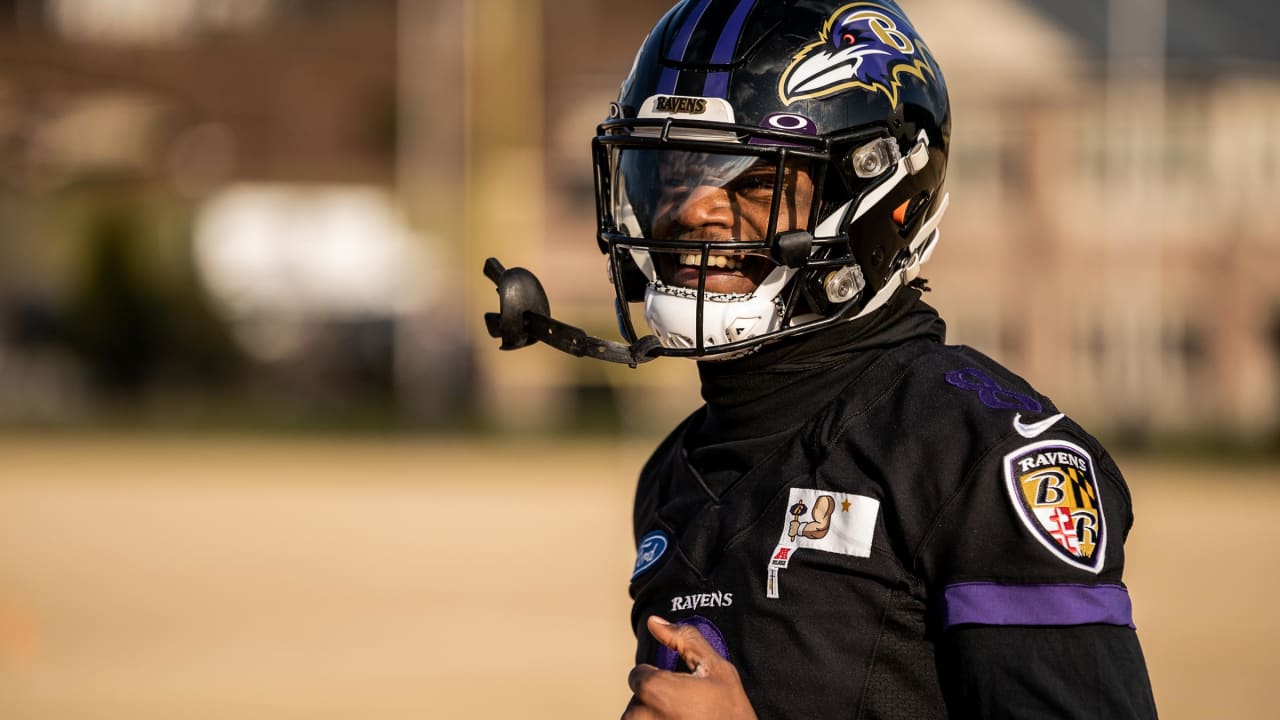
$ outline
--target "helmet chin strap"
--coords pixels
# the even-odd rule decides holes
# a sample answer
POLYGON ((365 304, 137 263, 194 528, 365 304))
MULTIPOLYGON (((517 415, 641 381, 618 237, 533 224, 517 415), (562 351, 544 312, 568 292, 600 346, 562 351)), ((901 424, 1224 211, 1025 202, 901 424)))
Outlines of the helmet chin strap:
POLYGON ((584 331, 551 318, 545 291, 536 277, 526 269, 518 267, 507 269, 495 258, 490 257, 484 263, 484 274, 495 283, 500 300, 500 312, 484 315, 487 330, 491 337, 501 338, 501 350, 515 350, 540 341, 573 356, 587 357, 634 366, 657 358, 662 348, 658 338, 652 335, 641 338, 630 345, 591 336, 584 331))
MULTIPOLYGON (((630 345, 592 336, 578 328, 550 318, 549 304, 544 288, 532 273, 521 267, 507 269, 494 257, 485 261, 484 274, 495 283, 500 300, 500 312, 485 314, 484 318, 489 336, 502 339, 501 350, 515 350, 540 341, 576 357, 588 357, 635 367, 662 355, 664 342, 654 335, 643 336, 630 345)), ((929 259, 936 246, 939 235, 938 226, 949 204, 949 195, 944 195, 937 211, 924 222, 909 246, 912 254, 905 266, 892 274, 884 286, 855 317, 862 317, 881 307, 897 289, 917 276, 921 265, 929 259)), ((781 315, 774 315, 775 286, 780 289, 795 275, 792 268, 777 268, 749 299, 750 309, 741 301, 726 303, 705 303, 712 306, 720 304, 735 306, 735 310, 761 310, 750 326, 741 328, 720 322, 714 326, 724 328, 726 342, 733 342, 775 329, 781 315)), ((646 294, 646 311, 652 297, 665 298, 665 302, 675 301, 684 309, 691 300, 678 294, 657 294, 652 283, 646 294)), ((709 355, 704 359, 720 359, 737 356, 733 354, 709 355)), ((735 318, 742 318, 751 313, 735 312, 735 318)), ((668 339, 666 346, 680 346, 668 339)), ((725 312, 716 316, 724 319, 725 312)))
MULTIPOLYGON (((571 355, 636 366, 662 356, 664 348, 698 348, 697 305, 703 305, 702 347, 706 350, 776 331, 784 314, 777 305, 777 298, 798 270, 780 265, 750 295, 716 295, 706 292, 701 299, 696 291, 661 284, 649 252, 632 247, 632 257, 649 282, 645 297, 645 318, 658 334, 642 337, 629 345, 588 335, 584 330, 552 319, 545 291, 535 276, 524 268, 505 269, 496 258, 487 258, 483 272, 495 283, 500 300, 500 312, 484 314, 489 336, 502 339, 501 350, 514 350, 540 341, 571 355)), ((930 258, 939 237, 938 226, 949 204, 949 196, 944 194, 937 209, 921 226, 907 247, 910 253, 880 289, 854 317, 864 317, 884 305, 896 290, 918 276, 920 266, 930 258)), ((884 199, 907 175, 918 173, 928 161, 928 136, 921 130, 916 146, 899 160, 893 174, 862 199, 855 208, 852 200, 827 217, 816 229, 817 236, 835 235, 852 209, 854 221, 884 199)), ((703 359, 723 359, 754 351, 754 347, 739 353, 708 353, 703 359)))

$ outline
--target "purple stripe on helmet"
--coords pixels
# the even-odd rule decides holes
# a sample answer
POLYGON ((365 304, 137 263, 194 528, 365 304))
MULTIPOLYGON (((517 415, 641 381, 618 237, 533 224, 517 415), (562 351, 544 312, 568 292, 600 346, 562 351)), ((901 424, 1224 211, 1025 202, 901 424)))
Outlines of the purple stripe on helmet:
POLYGON ((706 79, 702 95, 705 97, 714 97, 727 99, 729 74, 728 72, 715 72, 713 73, 708 73, 706 79))
POLYGON ((697 7, 685 17, 685 21, 673 40, 671 49, 672 53, 668 55, 667 59, 673 61, 682 61, 687 50, 692 34, 712 0, 699 0, 697 7))
MULTIPOLYGON (((734 53, 750 10, 756 5, 757 0, 741 0, 730 16, 717 41, 711 59, 711 64, 722 65, 732 62, 734 53)), ((729 77, 729 72, 716 72, 708 74, 702 94, 707 97, 727 98, 729 77)))
POLYGON ((679 74, 678 71, 672 68, 664 67, 661 72, 656 89, 656 93, 669 95, 674 94, 679 74))
POLYGON ((676 62, 682 61, 687 51, 690 40, 693 33, 709 5, 711 0, 699 0, 698 4, 693 11, 685 15, 685 21, 673 39, 667 59, 676 62))
POLYGON ((1134 627, 1131 602, 1127 590, 1119 585, 1042 584, 1036 585, 1016 585, 985 582, 951 584, 943 590, 943 615, 945 628, 963 624, 998 625, 1063 625, 1104 624, 1134 627))
MULTIPOLYGON (((673 40, 667 59, 676 62, 682 61, 687 51, 691 36, 710 3, 710 0, 699 0, 698 6, 691 12, 685 16, 685 20, 673 40)), ((656 90, 660 94, 674 94, 678 80, 679 72, 671 68, 664 68, 661 72, 656 90)))
POLYGON ((758 0, 740 0, 721 33, 712 54, 711 64, 729 64, 733 59, 734 51, 736 47, 747 17, 750 11, 755 5, 758 0))

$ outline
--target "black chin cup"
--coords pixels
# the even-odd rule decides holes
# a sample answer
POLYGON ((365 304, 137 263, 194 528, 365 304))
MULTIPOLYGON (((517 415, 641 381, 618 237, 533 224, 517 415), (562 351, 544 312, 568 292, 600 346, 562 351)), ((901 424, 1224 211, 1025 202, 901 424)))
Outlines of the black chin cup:
POLYGON ((507 269, 495 258, 488 258, 484 265, 484 273, 497 287, 500 304, 499 313, 485 313, 484 318, 489 336, 502 339, 501 350, 518 349, 540 341, 564 352, 580 357, 588 357, 635 366, 653 359, 661 354, 661 345, 655 336, 646 336, 630 346, 616 342, 593 337, 581 330, 552 319, 549 312, 549 304, 545 291, 536 277, 528 270, 518 267, 507 269))
POLYGON ((531 344, 537 340, 529 336, 529 326, 525 313, 529 311, 550 317, 549 303, 544 289, 538 279, 529 271, 520 267, 505 269, 496 258, 488 258, 484 265, 484 274, 497 285, 500 305, 500 313, 485 313, 485 320, 490 337, 502 338, 501 350, 517 349, 531 344))

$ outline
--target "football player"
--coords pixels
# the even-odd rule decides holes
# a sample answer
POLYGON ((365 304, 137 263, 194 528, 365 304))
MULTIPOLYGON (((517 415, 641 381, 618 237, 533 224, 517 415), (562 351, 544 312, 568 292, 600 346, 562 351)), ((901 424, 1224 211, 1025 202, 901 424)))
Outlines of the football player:
POLYGON ((901 9, 892 0, 684 0, 651 31, 593 143, 600 246, 608 261, 625 343, 601 340, 550 318, 546 299, 531 273, 490 261, 485 271, 499 286, 502 311, 487 316, 490 332, 511 349, 538 340, 574 354, 635 365, 660 356, 696 357, 705 403, 662 443, 642 471, 633 512, 638 555, 630 586, 637 651, 626 718, 1154 718, 1156 711, 1125 585, 1123 541, 1133 522, 1129 492, 1119 470, 1096 440, 1021 378, 975 350, 944 344, 944 323, 923 298, 918 272, 938 242, 951 128, 947 88, 937 60, 901 9), (641 337, 630 312, 634 304, 653 333, 641 337))

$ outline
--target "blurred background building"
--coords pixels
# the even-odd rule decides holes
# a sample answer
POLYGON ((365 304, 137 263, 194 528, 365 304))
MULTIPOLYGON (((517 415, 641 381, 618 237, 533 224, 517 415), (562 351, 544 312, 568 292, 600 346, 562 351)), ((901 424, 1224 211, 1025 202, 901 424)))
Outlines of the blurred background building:
MULTIPOLYGON (((480 320, 497 302, 480 266, 488 255, 538 271, 559 318, 612 338, 612 295, 595 242, 588 142, 665 0, 0 0, 0 718, 596 718, 622 711, 633 650, 625 585, 635 553, 628 520, 635 475, 658 434, 700 402, 691 364, 667 359, 631 371, 536 347, 502 354, 480 320)), ((1118 451, 1138 509, 1124 569, 1163 718, 1280 718, 1269 680, 1280 620, 1276 613, 1280 424, 1280 5, 1249 0, 901 0, 945 68, 954 108, 950 212, 928 274, 953 342, 972 344, 1021 372, 1118 451), (1123 452, 1142 448, 1256 451, 1241 462, 1220 452, 1189 458, 1123 452)))
MULTIPOLYGON (((479 319, 497 303, 479 268, 487 255, 537 270, 561 319, 612 337, 611 291, 595 243, 588 143, 646 31, 670 4, 665 0, 98 0, 3 0, 0 4, 0 421, 13 425, 293 426, 658 430, 698 404, 695 375, 685 363, 667 360, 635 370, 570 358, 545 348, 499 354, 479 319)), ((1248 0, 903 0, 946 71, 955 111, 949 213, 929 274, 953 341, 978 346, 1031 379, 1073 415, 1105 434, 1145 443, 1192 438, 1275 448, 1280 440, 1280 101, 1280 8, 1248 0)))

